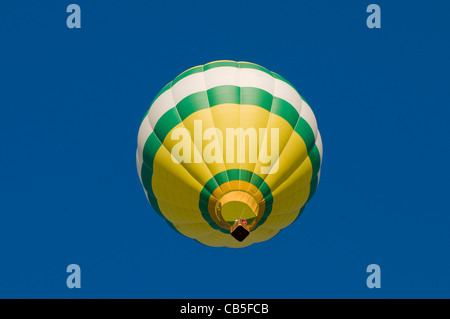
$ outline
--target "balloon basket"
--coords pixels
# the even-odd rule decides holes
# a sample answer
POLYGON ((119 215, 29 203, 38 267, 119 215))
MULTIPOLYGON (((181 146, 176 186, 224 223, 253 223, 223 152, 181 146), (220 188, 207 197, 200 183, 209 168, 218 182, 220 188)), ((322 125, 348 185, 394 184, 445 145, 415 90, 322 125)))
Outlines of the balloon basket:
POLYGON ((230 229, 231 234, 234 238, 240 242, 241 242, 248 236, 250 232, 249 228, 245 222, 240 217, 230 229))

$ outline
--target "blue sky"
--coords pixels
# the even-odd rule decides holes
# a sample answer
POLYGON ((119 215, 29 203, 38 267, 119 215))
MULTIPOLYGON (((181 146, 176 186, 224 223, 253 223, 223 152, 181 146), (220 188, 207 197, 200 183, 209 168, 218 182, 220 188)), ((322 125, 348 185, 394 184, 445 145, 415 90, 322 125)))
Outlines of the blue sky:
POLYGON ((45 298, 450 298, 450 214, 448 209, 450 85, 449 1, 264 1, 86 1, 7 1, 3 1, 0 16, 0 140, 0 297, 45 298), (288 78, 313 108, 323 138, 324 152, 320 185, 301 218, 269 241, 243 249, 211 248, 176 233, 151 209, 140 184, 135 165, 136 138, 140 122, 155 94, 178 74, 190 67, 221 59, 255 62, 288 78), (366 288, 366 267, 373 262, 381 266, 381 289, 366 288), (73 2, 81 7, 81 29, 66 28, 66 7, 73 2), (66 288, 66 267, 73 262, 81 267, 81 289, 66 288), (366 7, 372 2, 381 6, 381 29, 368 29, 366 7), (233 289, 235 277, 248 281, 240 292, 233 289))

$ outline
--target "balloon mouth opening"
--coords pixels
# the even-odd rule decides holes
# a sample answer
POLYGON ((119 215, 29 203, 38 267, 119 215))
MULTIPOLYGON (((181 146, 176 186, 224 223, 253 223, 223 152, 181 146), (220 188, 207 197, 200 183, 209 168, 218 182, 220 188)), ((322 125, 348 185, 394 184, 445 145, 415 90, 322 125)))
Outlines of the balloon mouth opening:
POLYGON ((220 226, 226 229, 230 230, 231 234, 239 241, 241 241, 247 237, 256 224, 259 211, 259 205, 255 198, 250 194, 244 191, 232 191, 223 195, 218 201, 215 207, 216 216, 220 223, 220 226))

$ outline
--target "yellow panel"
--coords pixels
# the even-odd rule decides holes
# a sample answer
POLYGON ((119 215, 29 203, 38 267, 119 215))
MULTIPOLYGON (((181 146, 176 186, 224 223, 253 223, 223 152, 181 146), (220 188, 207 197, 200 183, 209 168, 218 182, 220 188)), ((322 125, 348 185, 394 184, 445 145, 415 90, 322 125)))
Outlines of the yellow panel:
MULTIPOLYGON (((290 177, 294 172, 304 161, 308 155, 306 146, 302 138, 295 132, 291 137, 280 155, 278 162, 278 170, 274 173, 272 170, 271 173, 266 176, 265 181, 273 192, 276 188, 290 177)), ((312 172, 312 167, 310 167, 310 168, 312 172)))
POLYGON ((260 136, 259 135, 259 129, 267 127, 270 113, 266 110, 260 107, 251 105, 224 104, 214 106, 210 109, 212 113, 216 127, 222 131, 224 137, 223 150, 224 161, 227 170, 234 169, 241 169, 251 171, 253 171, 259 155, 259 149, 258 145, 260 136), (245 134, 245 155, 240 164, 238 161, 238 145, 237 138, 233 136, 234 138, 234 147, 231 152, 227 152, 226 143, 227 129, 231 129, 234 131, 240 128, 243 130, 243 134, 245 134), (251 161, 249 149, 255 146, 255 154, 251 161), (250 144, 251 139, 250 136, 256 136, 257 142, 250 144), (233 160, 227 162, 227 158, 233 160))
MULTIPOLYGON (((181 166, 187 170, 201 185, 205 185, 213 176, 208 166, 201 158, 201 154, 194 144, 192 139, 186 143, 192 154, 190 161, 182 161, 177 164, 172 156, 166 159, 176 166, 181 166), (196 162, 195 160, 195 156, 200 156, 200 161, 196 162)), ((180 123, 171 130, 167 135, 163 143, 167 150, 172 153, 172 148, 176 145, 180 143, 180 140, 172 139, 172 133, 176 130, 180 128, 185 130, 183 123, 180 123)), ((159 152, 158 150, 157 156, 159 152)))
POLYGON ((152 179, 152 188, 156 198, 159 200, 169 202, 175 205, 187 207, 193 209, 198 207, 198 203, 199 195, 203 187, 182 165, 174 163, 169 152, 163 147, 161 147, 156 154, 154 161, 154 168, 152 179))
POLYGON ((183 122, 184 126, 190 133, 195 146, 199 151, 197 154, 202 161, 205 162, 207 167, 213 176, 227 169, 223 161, 222 149, 219 147, 213 147, 214 150, 218 151, 217 157, 219 157, 222 162, 209 159, 205 154, 210 154, 205 152, 205 148, 211 145, 215 142, 215 135, 211 135, 206 138, 205 133, 206 132, 216 128, 215 123, 211 115, 210 109, 208 108, 196 112, 187 117, 183 122))
MULTIPOLYGON (((278 155, 281 156, 282 153, 288 142, 293 135, 297 135, 287 121, 281 117, 275 114, 271 113, 266 132, 267 135, 266 139, 267 143, 265 154, 270 156, 272 153, 272 141, 271 128, 278 128, 279 130, 278 155)), ((272 168, 271 175, 274 171, 276 176, 279 173, 275 171, 278 164, 278 170, 279 172, 280 166, 284 164, 283 162, 277 163, 277 161, 268 161, 268 158, 264 159, 259 155, 258 161, 254 168, 254 172, 264 179, 269 174, 267 174, 270 170, 270 166, 274 166, 276 168, 272 168)), ((275 137, 273 140, 276 141, 275 137)))
POLYGON ((282 202, 287 204, 286 205, 282 205, 280 209, 284 210, 288 210, 292 208, 287 203, 292 202, 294 198, 296 202, 301 202, 297 199, 300 197, 306 197, 305 202, 309 195, 311 178, 312 178, 312 166, 309 157, 294 171, 294 173, 287 179, 274 190, 273 189, 272 194, 276 202, 282 202))

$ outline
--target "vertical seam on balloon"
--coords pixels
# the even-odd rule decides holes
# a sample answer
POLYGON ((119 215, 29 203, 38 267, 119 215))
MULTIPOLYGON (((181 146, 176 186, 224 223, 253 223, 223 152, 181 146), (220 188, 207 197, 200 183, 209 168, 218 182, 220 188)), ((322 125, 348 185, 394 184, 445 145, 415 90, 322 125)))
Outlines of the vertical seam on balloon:
MULTIPOLYGON (((268 126, 270 122, 270 120, 272 116, 272 109, 275 97, 274 92, 275 94, 275 77, 274 79, 272 75, 273 83, 273 92, 271 93, 272 97, 272 101, 271 106, 269 112, 268 120, 266 126, 265 134, 263 138, 263 141, 267 134, 268 126)), ((257 162, 256 162, 251 175, 250 177, 250 181, 253 178, 253 174, 254 175, 258 165, 261 152, 261 149, 259 149, 259 154, 257 162)), ((247 191, 249 190, 248 188, 247 191)))
MULTIPOLYGON (((211 106, 209 100, 208 91, 206 83, 205 73, 204 69, 204 65, 202 65, 203 80, 205 85, 205 93, 207 101, 207 105, 208 104, 211 117, 214 127, 215 128, 216 128, 213 115, 211 110, 211 106)), ((223 166, 224 166, 227 178, 227 181, 229 181, 229 178, 226 167, 225 162, 223 149, 221 149, 222 154, 223 166)), ((217 134, 216 137, 217 139, 217 134)), ((216 182, 217 184, 217 179, 216 182)), ((220 185, 219 186, 220 188, 220 185)))

